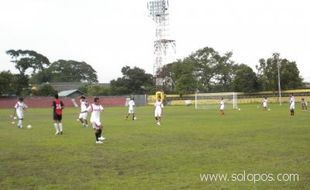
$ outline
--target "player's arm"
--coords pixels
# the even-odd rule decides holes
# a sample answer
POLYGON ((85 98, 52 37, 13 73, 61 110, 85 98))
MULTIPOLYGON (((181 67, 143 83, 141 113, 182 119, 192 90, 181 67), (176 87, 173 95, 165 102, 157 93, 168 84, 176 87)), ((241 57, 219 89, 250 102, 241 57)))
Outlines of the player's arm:
POLYGON ((86 112, 92 112, 92 106, 91 105, 87 107, 86 112))
POLYGON ((24 103, 23 109, 25 110, 28 109, 28 106, 24 103))

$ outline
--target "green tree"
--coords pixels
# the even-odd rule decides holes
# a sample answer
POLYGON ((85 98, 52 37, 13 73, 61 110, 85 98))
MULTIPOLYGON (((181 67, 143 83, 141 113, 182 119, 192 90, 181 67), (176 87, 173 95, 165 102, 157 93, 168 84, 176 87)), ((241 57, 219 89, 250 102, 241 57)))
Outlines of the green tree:
POLYGON ((137 67, 131 68, 128 66, 124 66, 121 70, 123 76, 114 80, 111 81, 111 93, 116 94, 143 94, 151 91, 154 87, 153 81, 153 77, 151 74, 147 74, 144 70, 137 67))
POLYGON ((280 72, 281 79, 280 81, 282 90, 283 89, 294 89, 299 88, 303 86, 303 80, 299 75, 299 71, 295 62, 290 61, 286 59, 281 59, 279 53, 274 53, 271 58, 263 59, 263 58, 259 60, 259 65, 256 66, 256 67, 258 71, 258 80, 261 86, 262 86, 262 90, 270 90, 274 91, 278 90, 278 65, 280 72))
POLYGON ((32 74, 38 73, 36 72, 38 71, 42 71, 47 67, 51 64, 50 63, 47 57, 43 56, 43 55, 31 50, 8 50, 6 53, 11 56, 12 60, 11 62, 15 63, 15 68, 19 71, 21 75, 26 75, 26 71, 29 69, 32 69, 32 74))
POLYGON ((221 55, 216 51, 213 48, 207 47, 200 49, 183 60, 182 62, 186 64, 194 64, 194 71, 193 73, 194 77, 197 81, 197 89, 204 92, 223 91, 228 91, 232 90, 232 82, 234 75, 233 69, 235 65, 234 61, 231 60, 232 52, 225 53, 224 55, 221 55))
POLYGON ((215 81, 214 76, 215 78, 216 72, 215 74, 216 67, 221 57, 218 52, 216 52, 213 48, 207 47, 200 49, 183 60, 184 64, 194 64, 195 70, 193 73, 198 82, 198 84, 197 88, 201 91, 207 92, 212 90, 212 85, 214 85, 215 81))
POLYGON ((85 62, 80 62, 72 60, 58 60, 50 65, 46 74, 42 74, 42 76, 48 78, 46 79, 51 78, 51 82, 82 82, 93 83, 98 82, 96 71, 89 65, 85 62))
POLYGON ((82 86, 78 89, 81 91, 90 96, 104 96, 111 95, 111 88, 109 87, 100 86, 100 85, 87 84, 82 86))
POLYGON ((232 83, 234 76, 234 67, 236 67, 235 63, 231 60, 232 54, 232 52, 228 52, 222 56, 216 56, 215 58, 217 62, 214 68, 214 74, 215 74, 213 78, 214 85, 212 89, 212 91, 216 91, 217 92, 222 91, 226 92, 231 91, 233 90, 232 85, 233 87, 232 83))
POLYGON ((49 84, 45 84, 41 86, 40 86, 36 92, 36 94, 34 95, 41 96, 52 96, 56 94, 58 92, 49 84))
POLYGON ((0 95, 3 94, 14 94, 16 93, 14 89, 15 76, 9 71, 4 71, 0 73, 0 95))
POLYGON ((257 77, 255 73, 252 68, 244 64, 240 64, 242 65, 237 65, 235 68, 235 76, 233 80, 233 91, 242 92, 253 92, 258 90, 258 84, 257 77))
POLYGON ((178 94, 182 95, 183 94, 192 93, 196 91, 197 87, 197 82, 193 73, 194 73, 194 65, 193 63, 181 62, 180 60, 172 64, 171 75, 172 78, 175 84, 175 90, 178 94))
POLYGON ((29 71, 31 75, 35 75, 38 72, 43 72, 50 64, 49 59, 44 56, 43 55, 31 50, 8 50, 6 53, 11 56, 12 60, 11 62, 15 63, 15 68, 19 71, 19 75, 15 75, 14 89, 17 95, 27 95, 31 93, 31 91, 29 83, 29 77, 27 73, 29 71))

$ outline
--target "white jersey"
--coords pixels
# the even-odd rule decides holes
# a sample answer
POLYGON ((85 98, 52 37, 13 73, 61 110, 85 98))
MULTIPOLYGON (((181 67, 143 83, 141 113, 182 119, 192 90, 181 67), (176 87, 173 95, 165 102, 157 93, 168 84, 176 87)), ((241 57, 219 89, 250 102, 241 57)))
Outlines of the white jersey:
POLYGON ((295 109, 295 100, 294 96, 291 96, 289 100, 290 105, 290 109, 295 109))
POLYGON ((134 108, 135 104, 134 100, 130 100, 128 103, 128 113, 134 113, 134 108))
POLYGON ((14 106, 16 110, 16 114, 18 118, 18 119, 22 119, 23 117, 24 108, 25 109, 29 107, 23 102, 18 101, 15 105, 16 106, 14 106))
POLYGON ((156 101, 154 105, 155 107, 155 117, 161 117, 161 115, 163 107, 164 107, 162 102, 160 101, 156 101))
POLYGON ((80 104, 81 110, 79 115, 79 119, 87 120, 85 119, 87 119, 87 115, 88 115, 87 110, 88 102, 86 100, 82 101, 84 100, 80 100, 80 104))
POLYGON ((267 99, 263 99, 263 103, 262 101, 263 105, 263 107, 266 108, 268 103, 268 100, 267 99))
POLYGON ((100 114, 104 109, 101 105, 91 104, 87 109, 88 112, 91 112, 90 122, 96 124, 98 126, 102 125, 101 124, 100 119, 100 114))
POLYGON ((225 106, 224 100, 221 100, 220 103, 220 110, 224 110, 224 104, 225 106))
POLYGON ((82 101, 84 100, 80 100, 80 104, 81 112, 86 112, 87 110, 88 102, 86 100, 82 101))

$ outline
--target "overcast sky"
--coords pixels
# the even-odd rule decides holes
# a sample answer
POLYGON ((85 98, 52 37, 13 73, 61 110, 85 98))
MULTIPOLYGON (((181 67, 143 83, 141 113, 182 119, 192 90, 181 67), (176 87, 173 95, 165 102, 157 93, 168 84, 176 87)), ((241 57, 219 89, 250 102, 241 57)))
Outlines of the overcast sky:
MULTIPOLYGON (((149 73, 153 72, 154 55, 153 44, 155 37, 155 25, 148 15, 147 0, 16 0, 0 0, 0 71, 9 70, 16 73, 13 63, 10 63, 10 58, 5 52, 10 49, 23 49, 33 50, 46 56, 52 62, 60 59, 84 61, 92 66, 97 71, 99 82, 107 82, 121 76, 121 68, 126 65, 139 67, 144 69, 149 73)), ((199 49, 207 46, 213 48, 221 54, 229 51, 233 51, 232 59, 238 63, 244 63, 250 66, 255 70, 255 66, 260 58, 269 58, 275 52, 280 53, 280 57, 296 62, 303 78, 310 83, 310 64, 309 60, 310 54, 310 0, 186 0, 169 0, 170 22, 170 38, 176 40, 176 58, 183 58, 199 49)))

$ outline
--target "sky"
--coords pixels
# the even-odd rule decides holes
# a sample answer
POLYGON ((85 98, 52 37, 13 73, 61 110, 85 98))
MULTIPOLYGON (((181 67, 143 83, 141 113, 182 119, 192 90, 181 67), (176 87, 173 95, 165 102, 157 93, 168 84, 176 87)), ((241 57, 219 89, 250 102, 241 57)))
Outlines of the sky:
MULTIPOLYGON (((121 68, 126 65, 133 67, 137 66, 149 73, 153 73, 154 55, 153 43, 155 39, 155 24, 152 19, 148 17, 147 0, 8 0, 0 0, 0 71, 8 71, 18 73, 6 52, 10 49, 33 50, 46 56, 52 62, 62 59, 69 60, 84 61, 93 67, 97 72, 99 82, 107 82, 122 76, 121 68)), ((295 61, 300 71, 300 75, 310 83, 310 62, 308 58, 310 50, 310 0, 193 0, 189 1, 181 0, 169 0, 170 39, 176 40, 176 59, 181 59, 204 47, 212 47, 221 54, 231 51, 233 52, 232 61, 249 65, 256 72, 255 66, 260 58, 270 58, 274 52, 280 53, 280 58, 286 58, 291 61, 295 61)))

